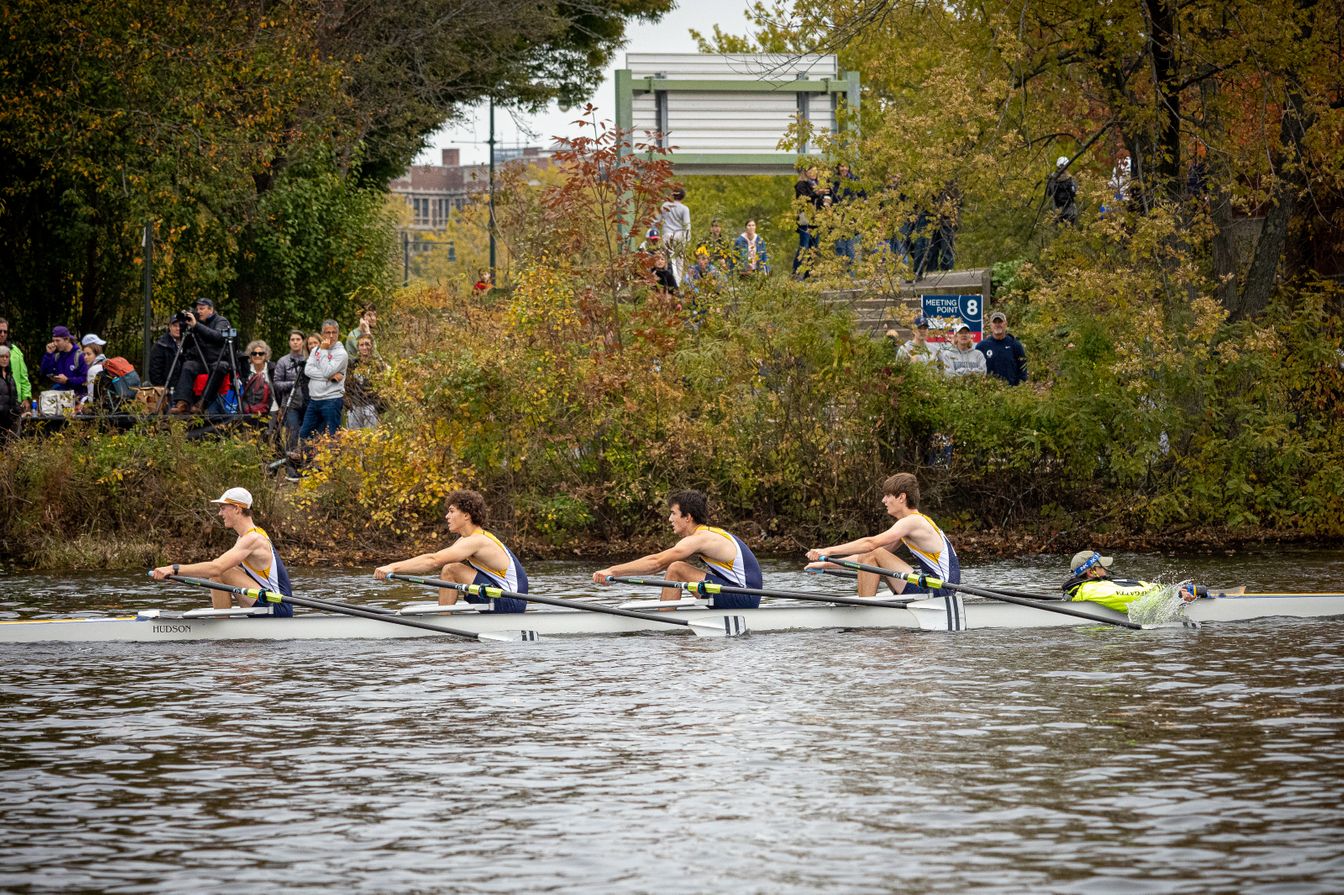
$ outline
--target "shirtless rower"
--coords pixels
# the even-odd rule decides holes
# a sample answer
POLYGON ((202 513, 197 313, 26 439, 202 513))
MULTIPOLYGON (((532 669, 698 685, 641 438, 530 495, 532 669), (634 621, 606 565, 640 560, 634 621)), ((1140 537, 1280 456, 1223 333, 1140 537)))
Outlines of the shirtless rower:
MULTIPOLYGON (((908 548, 924 573, 952 584, 960 584, 960 565, 954 549, 944 532, 927 516, 918 510, 920 492, 916 477, 909 473, 896 473, 883 482, 883 502, 888 514, 897 520, 888 530, 875 535, 807 552, 808 569, 835 567, 818 559, 823 556, 844 558, 889 570, 901 575, 915 571, 912 566, 893 553, 901 543, 908 548)), ((948 596, 952 591, 927 589, 911 584, 901 577, 883 577, 889 588, 896 594, 927 593, 938 596, 948 596)), ((859 571, 857 581, 857 594, 862 597, 873 597, 877 593, 879 577, 876 573, 859 571)))
MULTIPOLYGON (((218 514, 226 527, 231 529, 239 536, 232 548, 210 561, 184 564, 176 563, 155 568, 151 572, 153 579, 163 580, 170 575, 183 575, 207 578, 218 583, 243 588, 260 588, 289 597, 292 593, 287 571, 266 531, 255 524, 252 515, 253 497, 247 489, 235 487, 226 490, 221 497, 210 502, 219 505, 218 514)), ((239 596, 223 591, 212 591, 212 606, 216 609, 230 609, 236 601, 239 606, 250 609, 256 602, 255 598, 239 596)), ((290 603, 266 603, 273 616, 289 617, 294 614, 290 603)))
MULTIPOLYGON (((612 576, 649 574, 662 572, 666 580, 685 582, 705 581, 736 587, 757 588, 762 587, 762 574, 756 557, 741 539, 723 529, 708 525, 707 495, 693 489, 670 493, 667 502, 672 530, 680 539, 675 545, 660 552, 594 572, 593 581, 605 585, 612 576), (704 570, 686 561, 696 556, 706 564, 704 570)), ((710 601, 711 608, 759 608, 760 595, 713 594, 710 601)), ((677 600, 681 594, 678 588, 662 588, 661 600, 677 600)))
MULTIPOLYGON (((413 574, 438 573, 440 578, 462 584, 474 584, 522 593, 528 593, 528 579, 521 564, 514 555, 495 535, 484 529, 487 509, 483 496, 476 491, 463 489, 448 494, 445 517, 450 531, 459 537, 454 543, 444 549, 378 567, 374 572, 374 579, 384 580, 392 573, 413 574)), ((494 603, 490 611, 505 613, 520 613, 526 610, 526 602, 516 598, 502 597, 491 601, 488 597, 466 594, 468 603, 494 603)), ((462 593, 454 589, 440 588, 438 602, 442 605, 453 605, 462 593)))

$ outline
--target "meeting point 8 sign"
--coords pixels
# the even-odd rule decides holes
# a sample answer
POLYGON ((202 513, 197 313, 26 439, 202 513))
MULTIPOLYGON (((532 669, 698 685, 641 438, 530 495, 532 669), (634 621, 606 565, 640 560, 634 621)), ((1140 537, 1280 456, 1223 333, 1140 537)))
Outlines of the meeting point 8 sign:
POLYGON ((969 326, 976 342, 981 340, 983 329, 983 297, 979 294, 957 295, 944 295, 926 294, 921 296, 922 314, 929 323, 928 340, 934 342, 947 341, 948 335, 955 324, 963 322, 969 326))

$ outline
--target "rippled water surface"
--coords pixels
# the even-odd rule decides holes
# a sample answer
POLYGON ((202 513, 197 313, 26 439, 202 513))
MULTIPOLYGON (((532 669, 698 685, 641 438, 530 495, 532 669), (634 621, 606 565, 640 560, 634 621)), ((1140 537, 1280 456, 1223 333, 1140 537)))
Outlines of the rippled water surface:
MULTIPOLYGON (((446 640, 0 645, 0 830, 5 836, 0 888, 9 891, 309 891, 763 893, 862 892, 1336 892, 1344 889, 1344 619, 1258 622, 1136 632, 1107 627, 926 633, 898 631, 798 632, 709 641, 678 633, 501 644, 446 640)), ((201 593, 118 575, 71 577, 7 576, 0 618, 202 604, 201 593)), ((1219 558, 1122 557, 1128 573, 1249 584, 1253 589, 1344 590, 1344 553, 1219 558)), ((296 570, 296 590, 362 602, 425 598, 426 592, 370 583, 358 572, 296 570)), ((1018 585, 1058 576, 1059 558, 980 565, 967 580, 1018 585)), ((575 593, 589 569, 567 563, 530 567, 538 592, 575 593)), ((779 586, 845 586, 798 576, 780 562, 770 582, 779 586)))

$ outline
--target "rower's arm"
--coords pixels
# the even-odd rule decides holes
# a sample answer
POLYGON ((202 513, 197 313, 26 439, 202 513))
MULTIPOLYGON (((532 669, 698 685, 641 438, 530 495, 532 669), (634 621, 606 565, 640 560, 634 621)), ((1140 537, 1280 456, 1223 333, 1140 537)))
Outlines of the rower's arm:
POLYGON ((154 569, 151 574, 161 580, 171 574, 210 578, 217 578, 225 572, 244 563, 255 549, 260 536, 254 533, 242 537, 229 550, 212 560, 203 562, 164 566, 154 569))
POLYGON ((897 545, 905 533, 901 527, 907 520, 900 520, 889 529, 881 534, 862 538, 829 547, 810 550, 807 557, 814 561, 821 556, 845 557, 878 549, 889 549, 897 545))
POLYGON ((439 573, 444 565, 455 562, 464 562, 470 559, 476 554, 479 544, 475 535, 461 538, 448 547, 432 553, 427 553, 379 567, 374 571, 374 577, 379 580, 384 580, 386 575, 395 573, 406 574, 439 573))
POLYGON ((634 575, 660 572, 676 561, 688 559, 697 554, 703 534, 695 534, 682 539, 671 547, 657 553, 644 556, 638 559, 604 569, 594 573, 594 581, 598 583, 606 583, 606 579, 612 576, 634 575))

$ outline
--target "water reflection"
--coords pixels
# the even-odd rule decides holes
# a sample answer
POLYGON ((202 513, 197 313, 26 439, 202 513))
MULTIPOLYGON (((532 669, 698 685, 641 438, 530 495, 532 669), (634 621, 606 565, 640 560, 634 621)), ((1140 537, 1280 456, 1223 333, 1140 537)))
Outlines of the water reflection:
MULTIPOLYGON (((1338 891, 1344 883, 1344 747, 1340 735, 1344 621, 1282 621, 1141 632, 1104 628, 974 631, 958 636, 891 631, 792 633, 721 640, 655 635, 488 645, 452 640, 249 643, 34 645, 0 647, 0 827, 7 835, 0 890, 235 891, 251 885, 292 890, 510 892, 1078 892, 1338 891)), ((52 587, 35 578, 11 578, 6 610, 24 615, 159 605, 198 606, 197 592, 102 575, 52 587)), ((336 572, 320 579, 324 590, 347 600, 423 598, 425 593, 336 572)), ((1310 588, 1344 586, 1337 558, 1316 556, 1277 575, 1314 575, 1310 588)), ((1045 567, 1009 563, 977 569, 980 581, 1019 584, 1045 567)), ((579 588, 583 570, 571 564, 541 569, 536 577, 579 588)), ((1289 588, 1295 582, 1276 579, 1251 586, 1289 588)))

